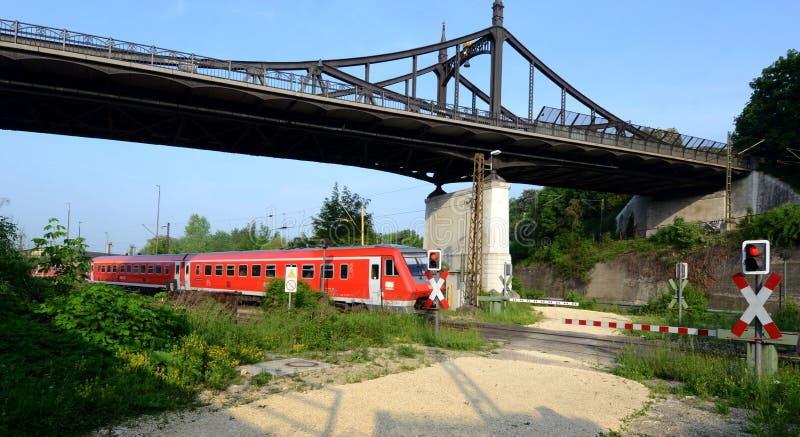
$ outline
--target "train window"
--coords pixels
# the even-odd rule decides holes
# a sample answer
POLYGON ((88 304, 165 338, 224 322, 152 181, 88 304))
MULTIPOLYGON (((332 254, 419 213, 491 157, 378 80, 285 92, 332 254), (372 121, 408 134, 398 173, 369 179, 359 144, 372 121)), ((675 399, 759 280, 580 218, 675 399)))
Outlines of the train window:
POLYGON ((349 268, 349 264, 341 264, 340 267, 340 271, 339 275, 340 279, 344 279, 344 280, 348 279, 349 268))
POLYGON ((275 277, 276 275, 276 265, 274 264, 268 264, 266 265, 265 266, 265 277, 275 277))
POLYGON ((306 279, 309 278, 314 278, 315 268, 315 266, 311 264, 305 264, 303 265, 302 266, 302 278, 306 279))
POLYGON ((135 264, 133 266, 133 273, 138 273, 139 271, 139 265, 135 264))
POLYGON ((113 273, 117 273, 117 265, 113 265, 113 273))
POLYGON ((153 268, 154 268, 153 264, 148 264, 147 267, 147 272, 148 274, 152 274, 153 272, 153 268))
POLYGON ((157 264, 156 266, 155 264, 155 273, 157 274, 161 274, 162 272, 162 266, 161 264, 157 264))
POLYGON ((322 267, 322 277, 326 279, 331 279, 333 278, 334 270, 334 266, 331 264, 323 264, 322 267))
POLYGON ((141 264, 140 267, 140 271, 143 275, 146 271, 146 266, 145 264, 141 264))
POLYGON ((223 272, 223 267, 221 264, 217 264, 216 266, 215 264, 215 276, 222 276, 223 272))
POLYGON ((127 273, 131 273, 132 271, 132 266, 131 264, 127 264, 126 267, 126 271, 127 273))
POLYGON ((99 267, 99 271, 104 273, 106 271, 105 267, 107 266, 103 265, 100 265, 99 267))
POLYGON ((254 277, 260 277, 261 275, 261 265, 259 264, 253 264, 251 268, 251 276, 254 277))
POLYGON ((231 264, 230 265, 226 265, 226 276, 234 276, 235 274, 235 265, 231 264))
POLYGON ((204 275, 207 276, 211 276, 212 274, 212 265, 210 264, 206 264, 204 267, 204 275))
POLYGON ((195 275, 198 276, 200 275, 201 268, 201 264, 200 266, 199 264, 195 266, 195 275))
POLYGON ((243 277, 249 276, 248 275, 248 265, 246 264, 242 264, 238 266, 238 276, 243 277))
POLYGON ((168 275, 170 274, 170 266, 171 265, 167 264, 164 266, 165 272, 165 274, 168 275))
POLYGON ((371 268, 370 279, 374 280, 379 279, 380 271, 380 264, 371 264, 371 268))
POLYGON ((394 261, 393 259, 386 259, 385 262, 384 275, 387 276, 397 276, 399 275, 395 266, 394 261))

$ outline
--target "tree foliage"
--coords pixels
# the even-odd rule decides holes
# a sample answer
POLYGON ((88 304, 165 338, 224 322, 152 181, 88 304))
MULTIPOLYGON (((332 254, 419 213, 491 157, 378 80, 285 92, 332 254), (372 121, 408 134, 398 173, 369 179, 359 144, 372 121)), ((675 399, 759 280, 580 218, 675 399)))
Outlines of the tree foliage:
POLYGON ((795 246, 800 244, 800 205, 796 204, 792 204, 779 207, 762 214, 756 216, 741 225, 741 232, 744 239, 768 239, 775 246, 795 246))
POLYGON ((380 236, 379 241, 384 244, 398 244, 413 247, 422 248, 423 238, 415 231, 410 229, 406 229, 401 231, 385 234, 380 236))
MULTIPOLYGON (((325 199, 320 209, 319 214, 312 219, 313 233, 313 238, 317 240, 326 239, 333 245, 356 245, 360 243, 361 237, 361 215, 362 205, 366 208, 370 200, 352 192, 345 186, 340 190, 337 182, 333 188, 330 196, 325 199)), ((371 242, 375 242, 373 223, 373 217, 371 213, 365 213, 363 218, 365 239, 371 242)))
POLYGON ((797 189, 800 188, 800 175, 797 171, 797 165, 800 160, 787 149, 800 148, 800 53, 793 49, 762 71, 762 75, 749 83, 753 91, 749 101, 735 121, 736 126, 733 138, 733 146, 735 150, 742 151, 761 140, 766 141, 746 153, 761 158, 759 168, 785 180, 797 189))
POLYGON ((90 261, 85 252, 86 245, 83 238, 68 239, 64 226, 59 224, 58 219, 52 217, 44 229, 45 233, 42 237, 33 239, 35 246, 34 250, 40 253, 38 260, 38 269, 43 272, 51 272, 55 275, 51 277, 55 284, 71 288, 75 287, 84 282, 90 266, 90 261))
MULTIPOLYGON (((240 228, 234 228, 229 232, 221 230, 211 233, 211 225, 207 218, 193 213, 189 218, 184 230, 184 237, 171 238, 168 245, 165 235, 159 238, 159 253, 196 253, 234 251, 274 249, 287 246, 285 242, 281 239, 279 233, 260 223, 252 222, 240 228)), ((150 239, 140 253, 147 254, 155 253, 155 239, 150 239)))
POLYGON ((617 235, 615 217, 630 198, 626 195, 614 194, 572 189, 547 187, 540 190, 526 190, 517 198, 511 198, 509 208, 510 230, 510 251, 513 259, 517 260, 530 258, 538 251, 548 251, 553 242, 561 235, 571 234, 565 240, 572 240, 576 237, 590 239, 599 239, 604 235, 617 235))

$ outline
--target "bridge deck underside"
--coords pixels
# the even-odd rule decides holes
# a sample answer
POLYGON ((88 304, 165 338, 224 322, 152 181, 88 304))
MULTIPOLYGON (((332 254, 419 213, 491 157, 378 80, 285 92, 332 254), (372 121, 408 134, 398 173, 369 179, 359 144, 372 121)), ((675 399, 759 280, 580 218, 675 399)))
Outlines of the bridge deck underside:
POLYGON ((555 137, 409 113, 237 83, 178 72, 159 72, 120 62, 114 64, 0 47, 0 128, 165 145, 356 166, 409 176, 439 185, 471 180, 474 152, 503 150, 493 163, 499 175, 509 182, 658 196, 674 192, 702 192, 725 187, 725 168, 675 157, 665 157, 555 137))

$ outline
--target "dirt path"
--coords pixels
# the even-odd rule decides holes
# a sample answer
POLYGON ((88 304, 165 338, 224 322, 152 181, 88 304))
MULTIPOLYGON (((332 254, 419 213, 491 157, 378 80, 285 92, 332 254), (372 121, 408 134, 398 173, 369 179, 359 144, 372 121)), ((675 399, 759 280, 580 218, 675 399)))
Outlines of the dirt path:
POLYGON ((481 357, 461 357, 420 369, 353 384, 325 386, 316 390, 270 395, 249 403, 225 408, 206 407, 192 412, 140 421, 135 427, 115 430, 117 435, 239 435, 451 435, 591 435, 621 428, 623 419, 640 409, 647 402, 649 390, 641 384, 597 371, 481 357))

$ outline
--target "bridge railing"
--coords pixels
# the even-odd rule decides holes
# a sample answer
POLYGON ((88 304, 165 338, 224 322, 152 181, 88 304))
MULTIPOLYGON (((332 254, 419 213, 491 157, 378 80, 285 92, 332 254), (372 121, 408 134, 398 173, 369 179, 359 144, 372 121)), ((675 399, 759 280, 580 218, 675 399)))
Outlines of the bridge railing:
POLYGON ((437 103, 431 100, 410 97, 378 87, 365 87, 331 81, 299 72, 265 70, 255 65, 211 58, 189 53, 60 29, 0 19, 0 40, 21 44, 95 56, 159 68, 247 83, 272 88, 433 116, 583 141, 720 164, 726 161, 725 144, 627 123, 614 124, 602 118, 545 107, 535 120, 495 113, 476 108, 437 103))

